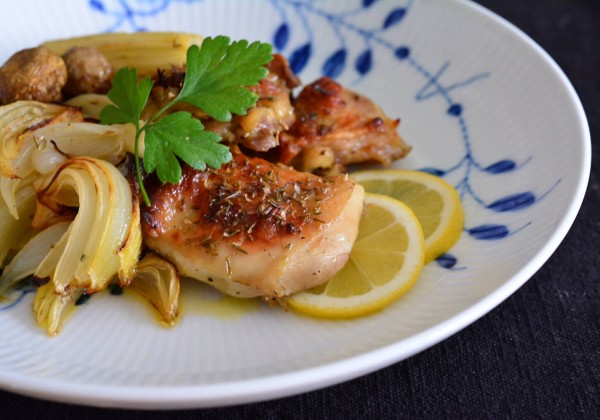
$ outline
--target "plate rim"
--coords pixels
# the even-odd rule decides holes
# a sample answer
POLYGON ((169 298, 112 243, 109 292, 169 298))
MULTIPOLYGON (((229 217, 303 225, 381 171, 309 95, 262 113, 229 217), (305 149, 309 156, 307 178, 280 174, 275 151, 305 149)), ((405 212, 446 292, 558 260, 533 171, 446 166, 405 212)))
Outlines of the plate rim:
POLYGON ((305 369, 256 378, 216 384, 171 386, 166 387, 154 386, 126 386, 78 384, 0 371, 0 386, 7 391, 58 402, 79 404, 89 406, 140 409, 177 409, 225 406, 276 399, 322 388, 347 381, 389 366, 435 345, 473 323, 498 306, 514 293, 538 271, 554 253, 566 236, 575 220, 583 202, 589 181, 591 169, 591 135, 585 111, 574 87, 564 72, 553 58, 535 41, 527 34, 509 21, 479 4, 468 0, 454 0, 455 4, 477 12, 479 18, 490 19, 506 30, 513 33, 542 59, 559 79, 566 90, 581 129, 582 163, 577 174, 577 188, 572 193, 572 199, 547 241, 524 266, 498 287, 463 310, 446 320, 399 341, 353 356, 305 369))

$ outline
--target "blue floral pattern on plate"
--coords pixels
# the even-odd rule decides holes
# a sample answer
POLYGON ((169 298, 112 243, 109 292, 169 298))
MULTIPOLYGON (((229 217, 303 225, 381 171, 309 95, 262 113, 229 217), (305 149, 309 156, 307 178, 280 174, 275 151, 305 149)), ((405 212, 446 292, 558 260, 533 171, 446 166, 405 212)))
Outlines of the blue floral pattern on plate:
POLYGON ((137 22, 141 18, 145 18, 157 16, 166 11, 174 3, 196 3, 200 0, 87 0, 92 11, 101 13, 115 20, 106 30, 108 32, 119 30, 131 29, 135 31, 144 31, 149 28, 137 22))

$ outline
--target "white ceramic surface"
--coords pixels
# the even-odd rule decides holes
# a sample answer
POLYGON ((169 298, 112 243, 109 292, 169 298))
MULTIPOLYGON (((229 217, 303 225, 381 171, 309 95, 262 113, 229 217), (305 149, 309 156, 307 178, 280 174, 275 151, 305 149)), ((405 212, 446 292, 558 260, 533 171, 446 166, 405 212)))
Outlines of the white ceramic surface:
POLYGON ((465 231, 459 242, 446 257, 426 267, 418 284, 408 295, 379 314, 356 320, 335 322, 310 319, 257 304, 233 308, 230 315, 217 314, 218 310, 205 310, 216 297, 200 285, 185 283, 182 319, 170 330, 157 324, 148 308, 127 296, 96 295, 73 313, 59 336, 51 338, 35 325, 31 309, 32 294, 0 309, 0 387, 15 392, 50 399, 91 405, 154 408, 204 407, 269 399, 315 389, 362 375, 401 360, 435 344, 478 319, 509 296, 541 267, 565 236, 581 204, 590 171, 590 139, 585 115, 571 84, 551 58, 519 30, 473 3, 456 0, 334 1, 133 0, 25 1, 5 3, 0 19, 0 62, 17 50, 51 39, 112 30, 174 30, 270 41, 289 58, 305 83, 328 73, 350 87, 373 98, 390 115, 403 119, 399 131, 415 149, 398 167, 425 169, 442 175, 460 190, 466 213, 465 231))

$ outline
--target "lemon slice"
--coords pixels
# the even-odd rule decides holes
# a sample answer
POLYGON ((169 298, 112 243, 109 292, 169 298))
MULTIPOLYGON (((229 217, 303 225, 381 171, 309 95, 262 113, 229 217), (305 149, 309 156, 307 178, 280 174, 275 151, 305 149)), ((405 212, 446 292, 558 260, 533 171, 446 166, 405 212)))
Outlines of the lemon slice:
POLYGON ((287 301, 289 307, 306 314, 319 317, 334 318, 350 318, 364 315, 381 309, 408 291, 417 280, 423 267, 425 250, 423 233, 420 224, 410 208, 399 201, 382 195, 365 193, 365 213, 360 223, 358 235, 348 261, 342 269, 325 284, 316 288, 294 294, 287 301))
POLYGON ((420 222, 424 232, 426 253, 425 258, 426 264, 434 260, 448 251, 458 240, 463 230, 464 214, 461 201, 455 189, 442 178, 421 171, 409 170, 379 170, 361 171, 350 174, 369 192, 383 194, 400 200, 411 208, 420 222))

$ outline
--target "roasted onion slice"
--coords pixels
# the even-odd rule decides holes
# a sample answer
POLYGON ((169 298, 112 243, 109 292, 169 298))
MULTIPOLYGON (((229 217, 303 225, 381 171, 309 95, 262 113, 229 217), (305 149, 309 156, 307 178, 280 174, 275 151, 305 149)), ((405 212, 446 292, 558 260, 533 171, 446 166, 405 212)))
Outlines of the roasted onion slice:
POLYGON ((30 222, 30 218, 34 213, 36 204, 35 195, 35 191, 31 185, 23 185, 15 193, 15 205, 14 209, 9 208, 9 206, 0 199, 0 267, 3 266, 8 254, 12 250, 18 250, 18 245, 22 243, 22 239, 26 236, 31 229, 30 222), (12 212, 14 210, 24 216, 17 220, 14 219, 12 212))
POLYGON ((4 269, 0 278, 0 297, 7 297, 17 284, 25 278, 34 274, 40 264, 49 252, 66 232, 69 226, 70 222, 62 222, 51 226, 39 232, 26 243, 18 252, 4 269))
POLYGON ((107 126, 83 121, 82 110, 73 107, 39 103, 32 101, 20 101, 0 108, 0 194, 15 219, 20 218, 17 208, 16 192, 26 183, 32 179, 50 173, 71 157, 86 156, 103 159, 115 164, 123 160, 127 152, 132 152, 134 148, 135 128, 130 124, 118 124, 107 126))
POLYGON ((84 294, 84 289, 72 289, 62 295, 56 294, 52 283, 48 282, 37 289, 33 304, 33 308, 38 324, 46 329, 49 335, 56 335, 59 331, 69 308, 74 306, 78 298, 84 294))
POLYGON ((109 163, 98 159, 80 157, 69 159, 55 173, 36 184, 38 200, 38 206, 32 223, 35 228, 43 228, 61 218, 66 219, 74 215, 73 220, 67 232, 51 250, 36 271, 35 276, 42 278, 49 277, 57 295, 63 296, 73 289, 81 289, 89 294, 103 290, 117 273, 122 282, 128 283, 132 277, 141 247, 141 234, 139 224, 139 201, 132 195, 129 183, 116 167, 109 163))
POLYGON ((173 324, 178 314, 178 303, 180 287, 178 272, 173 264, 155 254, 150 253, 145 256, 137 265, 135 278, 130 285, 129 288, 135 291, 147 300, 159 313, 163 321, 169 324, 173 324))
POLYGON ((0 107, 0 175, 8 177, 12 177, 16 176, 15 163, 19 158, 22 153, 24 145, 21 136, 25 131, 30 130, 47 122, 66 112, 68 108, 60 105, 48 104, 32 101, 18 101, 7 105, 0 107))

